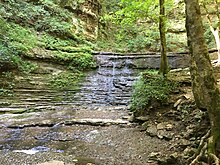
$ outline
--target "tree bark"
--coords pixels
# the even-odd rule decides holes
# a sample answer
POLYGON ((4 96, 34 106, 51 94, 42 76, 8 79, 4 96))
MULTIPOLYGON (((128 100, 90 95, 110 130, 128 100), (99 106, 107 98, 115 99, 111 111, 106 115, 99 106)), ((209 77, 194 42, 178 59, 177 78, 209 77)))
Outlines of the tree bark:
POLYGON ((159 72, 165 76, 168 72, 169 71, 168 64, 167 55, 166 38, 166 28, 165 17, 165 13, 164 0, 159 0, 160 4, 160 8, 159 25, 160 34, 161 50, 161 55, 160 70, 159 72))
POLYGON ((211 158, 211 154, 217 154, 217 149, 220 143, 220 94, 219 90, 217 86, 216 80, 213 74, 213 70, 209 56, 208 49, 204 37, 204 32, 203 28, 201 15, 198 0, 185 0, 186 6, 186 25, 189 49, 191 57, 191 64, 190 68, 192 83, 192 88, 194 96, 197 106, 201 109, 206 109, 209 115, 211 126, 211 137, 209 141, 208 148, 208 152, 211 158))

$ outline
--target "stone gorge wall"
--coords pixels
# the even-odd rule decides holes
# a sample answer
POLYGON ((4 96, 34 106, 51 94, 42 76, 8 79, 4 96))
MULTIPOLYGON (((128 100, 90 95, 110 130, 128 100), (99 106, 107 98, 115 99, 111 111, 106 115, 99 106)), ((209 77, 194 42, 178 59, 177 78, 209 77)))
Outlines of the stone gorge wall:
POLYGON ((75 26, 75 28, 73 29, 76 34, 83 35, 89 40, 96 40, 98 35, 98 31, 99 17, 101 10, 101 5, 99 1, 97 0, 60 0, 60 2, 59 2, 62 7, 67 9, 73 13, 74 13, 75 17, 72 18, 73 23, 75 26))

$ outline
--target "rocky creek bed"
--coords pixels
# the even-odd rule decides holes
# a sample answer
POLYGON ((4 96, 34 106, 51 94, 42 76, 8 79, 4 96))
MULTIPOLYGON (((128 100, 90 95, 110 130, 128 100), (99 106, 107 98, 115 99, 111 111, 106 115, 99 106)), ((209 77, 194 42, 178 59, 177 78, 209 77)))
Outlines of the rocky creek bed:
POLYGON ((61 165, 66 164, 70 165, 113 164, 118 165, 122 164, 131 165, 158 165, 156 164, 168 165, 187 164, 187 159, 194 154, 200 140, 202 136, 206 133, 208 122, 206 112, 199 111, 194 105, 190 87, 189 75, 187 69, 181 78, 179 71, 174 73, 182 84, 181 89, 174 92, 172 97, 168 106, 151 113, 147 116, 138 118, 138 123, 133 122, 128 103, 130 95, 131 85, 136 78, 131 74, 130 70, 125 69, 125 75, 118 74, 117 69, 111 69, 106 72, 108 76, 101 80, 99 76, 103 76, 103 68, 99 68, 97 72, 92 72, 88 73, 81 86, 81 90, 69 90, 59 91, 44 87, 48 80, 48 76, 62 71, 62 69, 43 64, 44 74, 32 74, 28 76, 17 76, 14 91, 14 97, 0 97, 0 164, 9 165, 24 165, 28 164, 39 165, 61 165), (93 86, 87 85, 93 81, 93 86), (124 98, 121 98, 119 94, 123 94, 124 98))
POLYGON ((160 140, 150 137, 136 128, 135 124, 130 123, 125 119, 127 114, 126 107, 105 107, 94 109, 89 109, 69 107, 69 109, 62 110, 63 107, 55 107, 58 109, 44 112, 37 112, 26 114, 9 114, 1 115, 1 128, 0 132, 1 136, 0 141, 1 152, 0 157, 0 163, 5 165, 18 164, 37 164, 53 160, 65 162, 67 164, 89 164, 144 164, 152 162, 148 158, 149 152, 159 152, 158 144, 167 145, 160 140), (149 143, 152 144, 147 147, 144 146, 149 143))

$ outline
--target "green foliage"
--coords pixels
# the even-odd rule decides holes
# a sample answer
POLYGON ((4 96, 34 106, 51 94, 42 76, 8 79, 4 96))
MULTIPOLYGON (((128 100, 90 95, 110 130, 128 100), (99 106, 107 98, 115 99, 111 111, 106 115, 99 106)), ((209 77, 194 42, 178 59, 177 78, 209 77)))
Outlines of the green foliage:
MULTIPOLYGON (((159 33, 157 26, 151 19, 155 19, 151 16, 158 12, 158 8, 156 3, 150 0, 146 1, 121 0, 121 2, 117 2, 115 7, 109 5, 105 6, 111 8, 106 10, 108 11, 110 10, 115 11, 108 14, 104 14, 101 18, 101 22, 104 26, 105 29, 102 31, 109 32, 105 34, 109 37, 106 40, 106 36, 98 42, 98 47, 109 50, 124 52, 143 52, 149 50, 153 50, 158 49, 156 44, 155 35, 151 35, 150 33, 155 34, 155 31, 158 35, 159 33), (146 22, 152 22, 150 26, 146 22)), ((114 4, 115 0, 113 3, 114 4)))
POLYGON ((37 38, 36 33, 27 28, 21 27, 20 25, 14 24, 13 23, 9 25, 8 34, 9 41, 8 44, 9 47, 14 50, 19 54, 23 54, 26 53, 37 45, 37 38))
POLYGON ((22 60, 20 56, 29 51, 34 47, 38 44, 37 43, 36 34, 29 29, 23 27, 13 23, 7 23, 4 19, 0 19, 0 26, 2 27, 0 30, 0 71, 5 71, 10 69, 19 68, 17 69, 22 68, 25 70, 24 68, 27 64, 22 60))
POLYGON ((188 49, 187 44, 187 37, 185 33, 179 34, 167 33, 166 38, 167 36, 166 40, 167 38, 167 50, 170 52, 183 52, 187 50, 188 49))
POLYGON ((142 52, 140 51, 145 49, 147 45, 146 46, 147 41, 146 37, 143 35, 138 35, 133 39, 128 40, 127 47, 128 51, 135 52, 142 52))
POLYGON ((152 26, 147 28, 146 28, 142 26, 135 25, 128 27, 129 26, 123 27, 119 25, 115 25, 110 30, 109 28, 109 33, 106 35, 110 37, 107 37, 99 38, 99 41, 97 43, 98 47, 102 50, 114 51, 123 52, 140 52, 153 51, 157 51, 160 49, 159 40, 159 32, 156 25, 152 23, 152 26))
POLYGON ((78 47, 80 46, 77 47, 67 46, 64 47, 57 47, 57 49, 61 51, 66 52, 72 53, 76 52, 80 53, 78 52, 85 53, 92 53, 92 51, 91 47, 87 46, 78 47))
MULTIPOLYGON (((58 1, 52 0, 41 0, 37 1, 21 0, 5 0, 0 3, 0 15, 2 16, 0 19, 0 71, 15 69, 26 72, 37 68, 29 62, 24 62, 24 57, 33 58, 35 55, 32 50, 42 50, 40 51, 52 50, 54 55, 52 60, 57 59, 58 61, 67 62, 72 67, 79 67, 80 69, 84 69, 93 65, 91 54, 91 43, 87 42, 82 36, 76 36, 74 33, 74 26, 72 20, 73 15, 67 10, 60 7, 58 1)), ((83 1, 79 2, 83 4, 83 1)))
POLYGON ((41 0, 37 2, 31 2, 20 0, 13 0, 8 2, 5 2, 5 3, 2 7, 1 13, 4 17, 6 19, 20 24, 21 25, 32 27, 36 30, 39 31, 44 31, 58 35, 62 35, 71 33, 72 24, 71 23, 71 14, 66 10, 61 9, 60 7, 51 0, 41 0))
POLYGON ((116 12, 117 19, 120 23, 122 25, 133 25, 137 20, 141 18, 146 19, 147 17, 151 17, 152 19, 152 16, 158 15, 158 10, 157 5, 158 7, 158 2, 156 1, 157 2, 150 0, 141 1, 125 0, 121 0, 121 4, 122 8, 116 12))
POLYGON ((64 39, 58 37, 52 36, 47 33, 43 33, 39 35, 38 36, 38 46, 41 47, 45 48, 46 49, 55 50, 59 48, 60 47, 65 47, 70 45, 73 46, 77 45, 76 41, 72 40, 64 39))
MULTIPOLYGON (((121 6, 118 0, 101 0, 102 6, 103 8, 102 9, 104 13, 110 13, 114 13, 121 9, 121 6)), ((105 14, 107 15, 109 14, 105 14)))
POLYGON ((83 69, 87 69, 95 66, 95 64, 93 60, 92 55, 89 53, 77 52, 73 53, 63 52, 58 52, 58 51, 54 54, 54 58, 58 61, 66 63, 69 63, 69 68, 71 69, 76 68, 81 70, 83 69))
POLYGON ((75 73, 71 72, 62 72, 56 75, 51 76, 50 85, 52 88, 60 90, 73 90, 77 89, 78 85, 77 87, 79 81, 81 80, 83 76, 82 72, 78 71, 73 72, 75 73))
POLYGON ((176 87, 176 84, 163 77, 162 75, 158 74, 158 71, 153 70, 151 70, 142 73, 140 78, 136 83, 134 86, 131 103, 131 110, 134 111, 147 111, 153 104, 158 103, 166 103, 169 97, 169 93, 176 87))
MULTIPOLYGON (((136 52, 156 51, 160 51, 160 39, 158 25, 159 7, 158 1, 147 0, 147 1, 122 0, 115 4, 116 1, 111 1, 114 7, 110 5, 105 7, 111 7, 107 11, 101 18, 101 23, 105 26, 100 30, 104 31, 104 37, 98 42, 98 46, 109 51, 136 52)), ((187 51, 186 40, 186 35, 177 32, 185 30, 185 13, 183 3, 174 4, 173 0, 168 0, 170 1, 165 1, 166 15, 167 19, 166 22, 168 29, 174 29, 175 33, 167 33, 167 43, 168 51, 187 51)))
POLYGON ((15 56, 17 58, 16 63, 18 67, 19 71, 20 71, 26 74, 33 72, 38 69, 38 65, 33 63, 29 61, 25 61, 20 58, 21 57, 15 56))
POLYGON ((204 36, 206 40, 206 42, 209 48, 215 48, 216 46, 215 39, 209 27, 209 24, 205 23, 204 22, 204 26, 206 30, 204 36))
POLYGON ((14 74, 13 76, 12 72, 2 72, 0 75, 0 96, 13 96, 13 92, 12 90, 15 84, 14 83, 14 74))
POLYGON ((60 7, 58 2, 54 0, 42 0, 38 1, 18 0, 12 0, 10 1, 4 0, 3 3, 0 3, 0 13, 4 19, 8 22, 13 22, 22 26, 26 28, 30 27, 35 31, 37 31, 37 34, 41 36, 42 32, 44 36, 49 34, 49 35, 53 36, 59 40, 68 40, 74 45, 79 44, 91 44, 86 42, 82 35, 77 36, 75 33, 75 28, 79 25, 74 25, 72 19, 74 14, 66 9, 60 7))
POLYGON ((6 45, 5 47, 1 42, 0 44, 0 71, 5 71, 7 70, 15 67, 13 63, 13 59, 14 55, 13 55, 11 50, 7 49, 6 45))

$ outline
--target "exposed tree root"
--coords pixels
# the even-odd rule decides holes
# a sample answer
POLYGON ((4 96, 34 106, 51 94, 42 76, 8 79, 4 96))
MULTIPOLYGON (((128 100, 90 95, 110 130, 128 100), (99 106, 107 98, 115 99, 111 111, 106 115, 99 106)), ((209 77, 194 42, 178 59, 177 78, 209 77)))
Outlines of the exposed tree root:
MULTIPOLYGON (((205 155, 205 153, 207 149, 208 143, 207 141, 210 135, 211 131, 209 130, 201 139, 197 152, 191 157, 188 160, 188 162, 192 162, 188 165, 196 165, 197 162, 199 162, 200 158, 205 155)), ((215 154, 211 153, 208 154, 208 155, 210 159, 214 161, 215 165, 219 165, 219 159, 215 154)))
POLYGON ((219 158, 214 154, 210 153, 209 156, 213 161, 214 159, 215 165, 219 165, 219 158))
POLYGON ((196 159, 192 159, 194 160, 189 164, 191 165, 195 165, 204 154, 207 149, 207 142, 204 142, 203 146, 200 151, 199 154, 194 158, 196 159))
POLYGON ((188 159, 188 162, 191 162, 190 165, 195 165, 204 154, 207 148, 207 142, 206 142, 208 138, 210 135, 211 130, 210 132, 210 130, 201 138, 199 146, 196 153, 191 157, 188 159))

